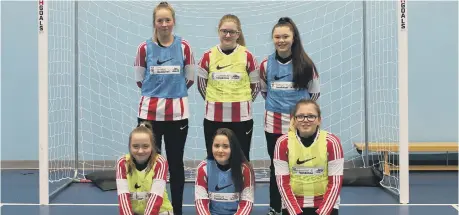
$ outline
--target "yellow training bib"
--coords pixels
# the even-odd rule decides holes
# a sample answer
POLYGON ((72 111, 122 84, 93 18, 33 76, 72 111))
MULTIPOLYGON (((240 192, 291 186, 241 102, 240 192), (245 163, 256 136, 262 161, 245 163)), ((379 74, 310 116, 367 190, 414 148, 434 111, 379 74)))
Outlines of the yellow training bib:
POLYGON ((326 138, 328 133, 324 130, 320 130, 318 139, 309 147, 305 147, 300 141, 296 134, 296 129, 288 131, 288 160, 290 176, 290 183, 293 193, 300 196, 317 196, 324 195, 327 189, 328 179, 328 163, 327 142, 326 138))
MULTIPOLYGON (((145 170, 141 171, 134 169, 131 174, 127 174, 127 178, 128 184, 131 200, 132 208, 135 214, 144 214, 148 199, 151 195, 150 191, 153 182, 153 178, 155 174, 154 171, 154 165, 151 170, 147 173, 145 173, 145 170)), ((163 196, 163 202, 160 209, 160 212, 170 211, 174 210, 168 198, 167 192, 165 189, 163 196)), ((127 162, 130 158, 131 160, 129 153, 125 156, 127 162)))
POLYGON ((213 102, 237 102, 252 100, 249 76, 247 70, 247 55, 245 46, 238 46, 231 55, 226 55, 219 50, 217 46, 213 47, 211 50, 209 62, 209 72, 206 93, 206 100, 213 102))

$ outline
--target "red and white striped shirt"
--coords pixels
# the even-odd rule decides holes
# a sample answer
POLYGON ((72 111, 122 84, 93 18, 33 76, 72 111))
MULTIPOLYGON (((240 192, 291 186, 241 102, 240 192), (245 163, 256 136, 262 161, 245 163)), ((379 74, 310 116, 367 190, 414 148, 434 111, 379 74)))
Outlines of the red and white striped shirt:
MULTIPOLYGON (((326 193, 322 196, 299 196, 293 194, 290 184, 290 177, 288 161, 288 134, 284 134, 278 139, 276 143, 273 161, 274 162, 276 179, 282 199, 284 209, 285 207, 289 212, 289 214, 299 214, 302 212, 302 208, 319 208, 316 212, 320 215, 329 215, 334 208, 339 209, 340 197, 343 179, 343 169, 344 162, 342 146, 338 137, 330 133, 329 132, 326 138, 327 142, 328 162, 328 184, 326 193)), ((317 132, 316 141, 319 136, 319 132, 317 132)))
MULTIPOLYGON (((208 194, 207 175, 207 160, 204 160, 198 165, 195 183, 195 202, 196 210, 198 215, 210 215, 209 206, 210 202, 208 194)), ((239 203, 238 209, 235 215, 249 215, 252 211, 254 200, 254 189, 253 178, 254 176, 251 171, 245 163, 242 167, 243 179, 243 186, 239 203)))
MULTIPOLYGON (((163 194, 166 188, 166 182, 168 170, 168 165, 167 161, 163 156, 159 155, 156 160, 155 167, 152 171, 155 172, 152 183, 150 193, 151 195, 148 200, 145 211, 144 215, 155 215, 159 214, 160 208, 163 202, 163 194)), ((134 215, 132 208, 129 191, 127 177, 127 168, 125 156, 124 156, 118 160, 116 170, 116 180, 120 215, 134 215)))
MULTIPOLYGON (((259 91, 260 86, 259 82, 258 65, 255 57, 250 51, 246 50, 245 52, 247 56, 247 63, 246 67, 250 78, 250 83, 252 99, 251 101, 235 102, 211 102, 206 100, 205 107, 205 117, 207 120, 221 122, 236 122, 247 121, 253 118, 252 115, 252 101, 254 101, 259 91)), ((199 61, 198 65, 201 69, 198 70, 197 80, 198 86, 198 90, 205 101, 206 95, 207 82, 209 71, 209 66, 210 60, 211 50, 209 50, 204 53, 203 57, 199 61)), ((237 51, 240 45, 238 45, 233 52, 237 51)), ((219 46, 217 46, 219 51, 223 53, 219 46)))
MULTIPOLYGON (((185 119, 189 118, 189 113, 188 98, 186 97, 170 99, 172 98, 158 98, 145 96, 141 96, 138 112, 138 117, 142 119, 157 121, 173 121, 185 119)), ((182 39, 181 43, 184 62, 184 72, 185 72, 187 88, 191 87, 194 82, 194 78, 196 67, 192 50, 190 45, 186 40, 182 39)), ((141 88, 146 68, 146 58, 147 46, 144 40, 138 47, 134 65, 135 71, 135 80, 139 88, 141 88)))
MULTIPOLYGON (((265 110, 264 125, 264 130, 269 133, 278 134, 287 134, 290 124, 290 118, 291 118, 290 114, 280 113, 265 110)), ((268 58, 265 58, 261 63, 259 68, 260 74, 261 93, 265 100, 268 92, 267 85, 267 62, 268 58)), ((311 80, 308 86, 307 90, 312 100, 316 101, 320 95, 320 83, 319 78, 316 72, 314 72, 313 80, 311 80)), ((285 63, 286 65, 292 62, 291 60, 285 63)), ((281 62, 278 63, 282 64, 281 62)))

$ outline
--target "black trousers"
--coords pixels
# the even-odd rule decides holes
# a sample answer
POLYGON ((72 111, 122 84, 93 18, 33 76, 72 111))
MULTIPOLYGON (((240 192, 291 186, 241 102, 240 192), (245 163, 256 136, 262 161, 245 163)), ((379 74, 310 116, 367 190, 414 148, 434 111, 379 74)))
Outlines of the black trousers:
MULTIPOLYGON (((318 209, 316 208, 302 208, 303 213, 301 214, 304 215, 317 215, 317 213, 315 211, 318 209)), ((338 209, 333 209, 331 213, 329 214, 332 215, 338 215, 338 209)), ((282 209, 282 215, 289 215, 289 213, 286 209, 282 209)))
POLYGON ((270 183, 269 187, 270 201, 270 207, 276 211, 277 213, 281 212, 282 205, 281 202, 281 198, 278 187, 276 182, 275 171, 273 161, 275 147, 277 139, 283 134, 279 134, 269 133, 265 131, 265 135, 267 144, 267 147, 268 153, 270 157, 270 183))
MULTIPOLYGON (((158 153, 161 153, 161 146, 163 136, 166 150, 166 154, 169 167, 170 179, 170 183, 171 203, 173 207, 174 215, 182 215, 183 195, 184 185, 185 181, 184 164, 183 158, 184 154, 184 149, 188 132, 188 119, 184 119, 177 121, 151 121, 156 144, 158 149, 158 153)), ((138 122, 145 121, 142 119, 138 119, 138 122)))
POLYGON ((220 128, 227 128, 232 130, 235 134, 240 144, 242 150, 244 154, 248 161, 250 161, 249 153, 250 151, 251 142, 253 130, 253 120, 251 120, 240 122, 219 122, 211 121, 204 119, 203 125, 204 129, 206 148, 208 157, 213 158, 212 150, 213 138, 216 132, 220 128))

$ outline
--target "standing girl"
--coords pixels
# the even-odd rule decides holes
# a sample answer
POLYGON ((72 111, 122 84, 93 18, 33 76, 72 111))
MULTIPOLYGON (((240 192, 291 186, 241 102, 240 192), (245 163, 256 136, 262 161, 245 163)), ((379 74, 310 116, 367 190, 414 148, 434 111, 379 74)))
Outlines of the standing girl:
POLYGON ((218 26, 218 32, 220 40, 220 44, 205 52, 199 63, 200 69, 198 73, 198 89, 205 101, 205 118, 203 123, 207 153, 208 156, 212 157, 212 138, 218 128, 228 128, 233 130, 241 144, 242 149, 246 158, 250 161, 249 154, 253 128, 252 107, 252 103, 255 99, 259 90, 259 77, 256 60, 252 53, 245 46, 245 42, 241 27, 241 23, 237 16, 230 14, 222 16, 218 26))
POLYGON ((261 93, 265 100, 265 116, 264 127, 267 144, 268 153, 271 159, 270 172, 270 210, 267 215, 273 215, 280 214, 281 210, 281 200, 276 180, 273 161, 275 144, 278 138, 287 132, 290 124, 290 112, 298 100, 306 98, 313 100, 317 100, 320 94, 319 87, 319 81, 315 66, 313 62, 305 52, 303 48, 299 32, 294 22, 289 17, 284 17, 279 19, 278 23, 272 28, 272 38, 276 51, 263 60, 260 66, 261 93))
POLYGON ((153 21, 155 29, 153 37, 141 43, 138 48, 135 64, 135 71, 137 84, 141 91, 141 96, 138 115, 138 121, 148 121, 152 123, 155 140, 157 144, 159 152, 161 152, 161 144, 163 136, 170 169, 170 179, 172 202, 174 209, 174 214, 178 215, 182 214, 183 191, 185 182, 183 157, 185 144, 188 132, 188 119, 189 115, 188 102, 188 89, 193 83, 194 69, 194 60, 191 48, 188 42, 172 32, 176 22, 174 10, 168 2, 162 2, 153 10, 153 21))

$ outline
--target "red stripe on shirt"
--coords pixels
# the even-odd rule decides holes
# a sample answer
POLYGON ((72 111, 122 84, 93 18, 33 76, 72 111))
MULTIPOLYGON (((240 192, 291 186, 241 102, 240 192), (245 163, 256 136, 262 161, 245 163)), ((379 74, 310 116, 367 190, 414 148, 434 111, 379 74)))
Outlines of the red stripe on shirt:
POLYGON ((138 112, 140 115, 142 108, 142 107, 144 100, 145 97, 142 96, 139 104, 138 112))
POLYGON ((165 107, 166 105, 165 116, 165 120, 168 121, 172 120, 173 118, 174 107, 173 106, 173 101, 171 99, 167 99, 166 102, 165 107))
POLYGON ((214 121, 218 121, 218 122, 222 121, 223 115, 223 106, 222 102, 215 102, 214 105, 214 121))
POLYGON ((282 133, 282 115, 279 113, 273 113, 273 133, 278 134, 282 133))
POLYGON ((149 110, 147 114, 147 120, 156 120, 156 111, 149 111, 152 110, 156 110, 157 108, 158 102, 158 98, 154 97, 150 98, 150 100, 148 110, 149 110))
MULTIPOLYGON (((118 196, 119 210, 119 214, 122 215, 133 215, 133 211, 131 205, 130 197, 130 193, 123 193, 119 195, 118 196)), ((124 155, 123 157, 119 159, 117 163, 116 174, 116 179, 121 179, 125 180, 127 179, 126 172, 127 174, 126 165, 126 161, 124 155)))
POLYGON ((232 106, 232 112, 231 110, 232 117, 232 121, 235 122, 236 122, 240 121, 240 112, 241 114, 240 105, 241 107, 240 103, 233 102, 232 104, 231 102, 232 106))

